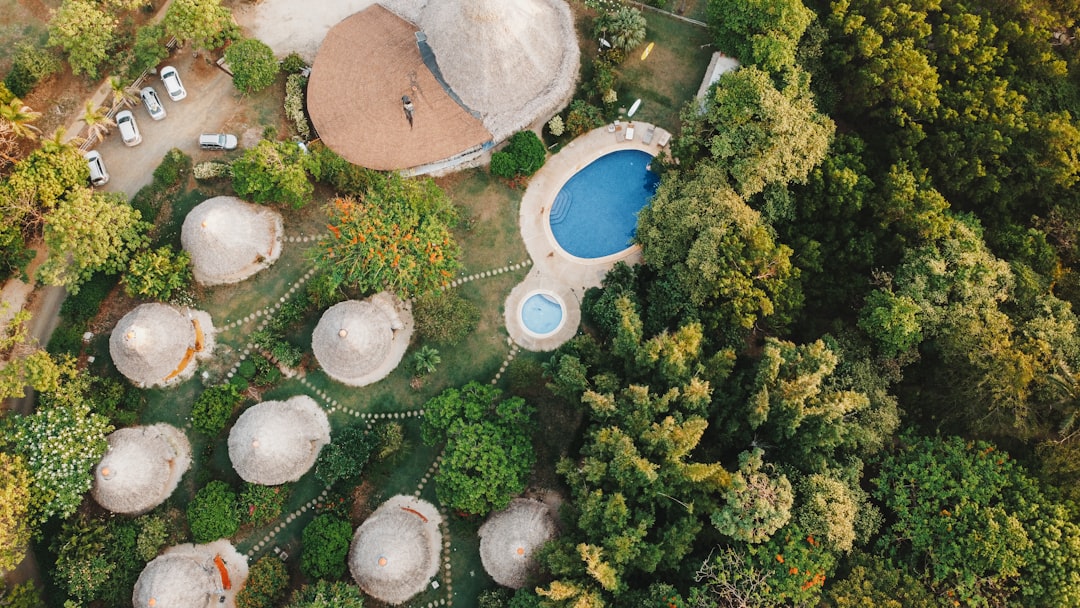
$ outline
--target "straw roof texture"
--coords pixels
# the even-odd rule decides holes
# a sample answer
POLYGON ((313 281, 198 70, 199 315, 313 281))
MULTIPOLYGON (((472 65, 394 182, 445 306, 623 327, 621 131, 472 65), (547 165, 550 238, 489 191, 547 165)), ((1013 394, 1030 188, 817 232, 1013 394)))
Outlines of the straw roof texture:
POLYGON ((492 138, 481 122, 455 101, 443 88, 424 62, 417 45, 416 33, 419 28, 379 5, 374 5, 345 19, 328 32, 314 61, 307 91, 307 104, 312 121, 323 143, 352 163, 379 170, 407 169, 444 160, 488 142, 492 138), (411 125, 407 118, 401 98, 409 95, 415 109, 411 125))
POLYGON ((410 496, 398 495, 383 503, 355 532, 349 556, 349 568, 356 582, 365 592, 379 600, 394 605, 403 603, 424 589, 428 582, 438 571, 440 550, 442 539, 439 527, 441 518, 435 507, 429 503, 410 496))
POLYGON ((500 585, 516 589, 524 587, 535 573, 538 567, 533 554, 555 534, 555 526, 550 507, 542 501, 518 498, 512 501, 507 509, 492 514, 479 530, 481 560, 486 571, 500 585))
POLYGON ((446 82, 470 109, 480 113, 484 124, 497 143, 516 131, 526 128, 538 119, 544 120, 564 107, 572 96, 579 69, 580 56, 572 14, 566 0, 449 0, 429 1, 417 10, 417 2, 389 0, 386 5, 418 24, 427 36, 446 82))
POLYGON ((241 555, 226 539, 203 545, 186 544, 171 547, 146 565, 133 588, 132 601, 134 608, 235 608, 235 595, 243 585, 248 573, 247 558, 241 555), (214 559, 219 555, 226 572, 230 589, 225 589, 224 578, 214 559))
POLYGON ((310 397, 302 395, 283 401, 269 401, 260 403, 245 410, 231 429, 228 441, 229 455, 235 470, 245 481, 265 485, 277 485, 298 480, 315 462, 322 447, 330 442, 330 427, 326 415, 310 397))
POLYGON ((152 425, 122 428, 107 436, 108 450, 95 469, 91 494, 103 508, 113 512, 127 514, 145 513, 163 502, 172 494, 191 462, 191 448, 186 436, 178 429, 168 424, 161 423, 152 425))
POLYGON ((120 319, 110 336, 110 353, 117 369, 134 384, 142 388, 171 385, 191 377, 194 373, 197 361, 209 357, 214 347, 214 330, 210 316, 204 312, 192 309, 180 309, 160 303, 147 303, 137 307, 120 319))
POLYGON ((192 268, 194 279, 205 286, 239 282, 272 265, 279 257, 282 249, 283 225, 280 214, 265 207, 248 203, 230 195, 208 199, 191 210, 185 219, 181 234, 182 247, 191 255, 192 268))
POLYGON ((312 348, 315 356, 325 372, 333 379, 351 386, 365 386, 386 377, 400 362, 403 357, 413 330, 413 319, 409 305, 392 294, 382 292, 365 301, 350 300, 336 304, 324 313, 313 333, 312 348))

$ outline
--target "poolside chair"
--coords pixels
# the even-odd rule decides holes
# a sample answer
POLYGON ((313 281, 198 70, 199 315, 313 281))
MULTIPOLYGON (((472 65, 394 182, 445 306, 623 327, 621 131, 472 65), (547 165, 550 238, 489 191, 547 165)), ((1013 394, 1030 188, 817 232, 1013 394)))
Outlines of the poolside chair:
POLYGON ((664 148, 669 142, 671 136, 670 132, 661 129, 661 133, 658 138, 657 143, 658 147, 664 148))
POLYGON ((656 127, 651 125, 646 131, 643 137, 642 142, 646 145, 652 144, 652 141, 656 127))
POLYGON ((626 129, 625 138, 628 142, 629 141, 634 139, 634 128, 633 123, 629 123, 626 129))

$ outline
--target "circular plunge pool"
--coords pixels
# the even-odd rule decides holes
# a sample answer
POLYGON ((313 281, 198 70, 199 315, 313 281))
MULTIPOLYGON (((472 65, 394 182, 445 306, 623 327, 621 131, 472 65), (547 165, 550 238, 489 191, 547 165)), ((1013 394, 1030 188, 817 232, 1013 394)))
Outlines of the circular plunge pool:
POLYGON ((588 259, 601 258, 618 253, 628 248, 635 233, 638 213, 654 194, 660 178, 647 168, 653 157, 646 152, 638 150, 620 150, 602 156, 574 174, 561 188, 550 209, 549 222, 555 240, 564 251, 576 257, 588 259))
POLYGON ((523 299, 519 309, 519 313, 522 323, 527 331, 536 336, 545 336, 555 332, 563 325, 564 308, 560 298, 549 292, 534 292, 527 297, 523 299))

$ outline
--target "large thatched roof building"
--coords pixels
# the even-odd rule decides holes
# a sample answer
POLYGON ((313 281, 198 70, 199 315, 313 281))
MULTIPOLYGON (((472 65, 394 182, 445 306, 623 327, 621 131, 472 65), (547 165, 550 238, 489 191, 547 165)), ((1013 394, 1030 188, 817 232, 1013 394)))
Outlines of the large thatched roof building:
POLYGON ((319 136, 330 148, 354 164, 377 169, 425 173, 450 168, 475 160, 484 150, 564 107, 572 95, 579 64, 579 53, 572 15, 565 0, 442 0, 433 3, 414 0, 384 0, 385 7, 376 4, 342 21, 328 32, 314 62, 308 89, 308 109, 319 136))
POLYGON ((424 589, 430 579, 438 573, 440 548, 442 541, 439 526, 441 518, 434 506, 417 498, 399 495, 383 503, 355 532, 349 556, 349 566, 354 579, 365 592, 379 600, 394 605, 403 603, 424 589))
POLYGON ((333 379, 351 386, 364 386, 384 378, 399 364, 408 346, 413 329, 413 319, 409 305, 390 293, 382 292, 365 301, 350 300, 336 304, 324 313, 313 333, 312 348, 315 356, 325 372, 333 379))
POLYGON ((186 436, 178 429, 168 424, 160 423, 155 425, 122 428, 107 436, 108 450, 95 469, 91 495, 101 506, 113 512, 127 514, 140 514, 148 511, 165 501, 175 489, 191 463, 191 448, 186 436))
POLYGON ((265 485, 277 485, 298 480, 315 463, 322 447, 330 442, 330 426, 326 415, 311 397, 300 395, 284 401, 269 401, 260 403, 245 410, 231 429, 228 441, 229 455, 235 470, 245 481, 265 485))
POLYGON ((239 282, 273 264, 279 257, 282 249, 283 227, 281 215, 265 207, 251 204, 230 196, 219 196, 207 200, 193 208, 186 217, 181 232, 182 247, 191 255, 192 269, 194 279, 205 286, 239 282))
POLYGON ((219 540, 205 545, 188 544, 171 547, 146 565, 135 584, 132 596, 133 608, 234 608, 236 594, 243 585, 248 573, 247 559, 226 540, 219 540))
POLYGON ((535 574, 537 569, 534 553, 555 534, 555 526, 550 507, 543 502, 531 499, 514 499, 507 509, 492 514, 479 530, 481 560, 486 571, 500 585, 516 589, 525 586, 535 574))
POLYGON ((197 361, 209 357, 214 347, 214 328, 208 313, 192 309, 180 309, 160 303, 141 304, 125 315, 117 324, 110 337, 110 353, 117 369, 134 384, 141 388, 171 385, 191 377, 194 373, 197 361))

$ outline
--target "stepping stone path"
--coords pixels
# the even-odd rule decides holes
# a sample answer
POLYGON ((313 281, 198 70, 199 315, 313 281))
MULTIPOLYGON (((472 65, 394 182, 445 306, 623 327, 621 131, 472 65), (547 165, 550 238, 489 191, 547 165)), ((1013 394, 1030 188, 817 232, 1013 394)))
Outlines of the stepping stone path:
POLYGON ((495 385, 499 381, 509 365, 517 355, 520 350, 519 344, 514 343, 512 339, 508 337, 507 340, 511 347, 509 353, 500 366, 499 370, 491 381, 491 385, 495 385))
MULTIPOLYGON (((512 263, 508 265, 497 269, 485 271, 475 274, 464 276, 451 282, 449 288, 457 287, 471 281, 499 275, 508 272, 518 270, 529 267, 533 263, 531 259, 528 259, 524 262, 516 263, 512 263)), ((442 290, 448 289, 445 286, 442 290)))
MULTIPOLYGON (((314 509, 316 505, 327 498, 330 488, 328 485, 316 498, 309 501, 296 510, 277 522, 272 529, 268 530, 262 538, 245 553, 250 563, 266 549, 270 546, 273 539, 309 510, 314 509)), ((274 546, 274 554, 280 554, 280 549, 274 546)))

